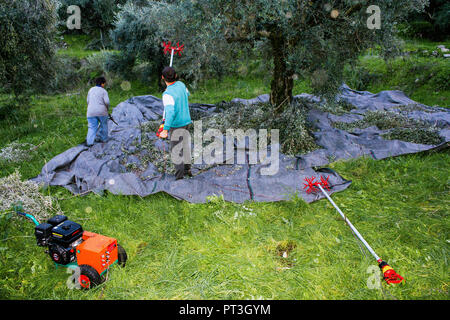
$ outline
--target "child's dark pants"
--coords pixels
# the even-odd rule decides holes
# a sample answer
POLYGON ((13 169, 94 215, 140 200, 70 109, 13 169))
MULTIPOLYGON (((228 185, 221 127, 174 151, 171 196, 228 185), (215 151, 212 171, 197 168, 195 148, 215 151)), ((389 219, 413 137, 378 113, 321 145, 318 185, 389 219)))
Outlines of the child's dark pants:
POLYGON ((174 161, 176 171, 175 175, 177 180, 183 179, 185 175, 190 175, 191 165, 191 141, 188 129, 187 131, 188 126, 176 128, 170 128, 171 153, 172 152, 171 156, 173 163, 174 161), (175 148, 177 148, 176 153, 180 148, 178 154, 173 154, 175 148), (178 146, 181 142, 182 146, 178 146))

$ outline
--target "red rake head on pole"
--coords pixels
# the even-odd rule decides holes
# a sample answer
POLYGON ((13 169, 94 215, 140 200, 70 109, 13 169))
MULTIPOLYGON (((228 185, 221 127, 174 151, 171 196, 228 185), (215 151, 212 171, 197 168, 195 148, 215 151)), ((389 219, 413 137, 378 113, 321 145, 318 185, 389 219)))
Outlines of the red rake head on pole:
POLYGON ((177 52, 180 57, 182 52, 183 52, 184 48, 184 44, 180 46, 179 42, 178 41, 177 46, 175 50, 175 52, 177 52))
POLYGON ((329 176, 326 179, 321 176, 320 177, 320 181, 315 179, 317 178, 313 176, 314 177, 308 178, 308 177, 304 179, 306 182, 303 189, 307 189, 306 192, 309 193, 314 193, 319 191, 320 190, 318 186, 323 186, 321 187, 330 191, 330 187, 331 187, 328 182, 329 176))
MULTIPOLYGON (((382 270, 383 276, 387 284, 397 284, 403 282, 404 278, 394 271, 395 270, 384 261, 380 259, 377 261, 381 270, 382 270)), ((306 192, 311 193, 319 191, 319 186, 330 191, 331 187, 328 182, 329 176, 325 179, 322 175, 318 181, 314 176, 310 178, 305 178, 306 183, 304 183, 304 189, 307 189, 306 192)), ((320 190, 325 194, 324 190, 320 190)))
POLYGON ((319 181, 315 181, 316 178, 314 176, 310 178, 305 178, 306 183, 304 183, 304 188, 302 189, 307 189, 306 192, 309 193, 317 192, 319 189, 317 188, 319 183, 319 181))
POLYGON ((324 180, 323 176, 320 176, 320 184, 322 187, 323 188, 329 191, 330 191, 330 187, 331 187, 328 182, 329 176, 325 179, 324 180))
POLYGON ((176 45, 177 46, 172 46, 172 45, 171 41, 167 42, 163 42, 164 54, 170 53, 173 51, 174 53, 178 53, 179 57, 180 56, 184 49, 184 45, 181 45, 181 47, 178 41, 176 45))
POLYGON ((167 52, 171 51, 171 42, 169 41, 168 43, 164 42, 163 41, 164 54, 167 54, 167 52))

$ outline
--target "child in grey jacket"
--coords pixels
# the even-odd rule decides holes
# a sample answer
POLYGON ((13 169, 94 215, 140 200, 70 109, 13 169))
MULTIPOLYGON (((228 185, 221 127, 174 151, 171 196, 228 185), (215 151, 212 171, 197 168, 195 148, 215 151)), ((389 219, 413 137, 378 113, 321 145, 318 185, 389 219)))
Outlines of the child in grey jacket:
POLYGON ((108 138, 108 119, 110 103, 108 93, 104 88, 106 84, 106 80, 103 76, 96 79, 96 86, 90 89, 87 96, 87 105, 88 103, 87 111, 88 131, 86 141, 86 146, 92 146, 96 142, 107 142, 108 138))

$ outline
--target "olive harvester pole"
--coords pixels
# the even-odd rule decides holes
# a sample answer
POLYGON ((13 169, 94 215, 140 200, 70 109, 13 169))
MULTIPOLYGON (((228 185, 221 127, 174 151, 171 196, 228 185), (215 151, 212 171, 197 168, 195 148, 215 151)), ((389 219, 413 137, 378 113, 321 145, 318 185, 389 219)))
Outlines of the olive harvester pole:
POLYGON ((388 284, 395 283, 400 283, 405 279, 395 272, 393 268, 380 258, 348 219, 327 193, 324 189, 330 190, 331 187, 328 183, 329 176, 325 179, 320 175, 320 181, 315 179, 316 177, 309 178, 305 178, 306 183, 304 183, 305 187, 307 193, 317 192, 319 189, 339 213, 347 224, 358 238, 364 245, 376 260, 377 261, 382 272, 385 280, 388 284))

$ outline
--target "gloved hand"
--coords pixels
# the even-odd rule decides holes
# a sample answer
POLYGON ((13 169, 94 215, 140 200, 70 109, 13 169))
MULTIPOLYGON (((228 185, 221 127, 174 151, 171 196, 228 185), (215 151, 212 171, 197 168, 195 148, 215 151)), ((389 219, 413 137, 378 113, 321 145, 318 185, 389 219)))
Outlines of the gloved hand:
POLYGON ((167 130, 163 130, 159 135, 159 138, 164 139, 166 139, 168 136, 168 132, 167 130))
POLYGON ((167 130, 165 130, 164 129, 165 120, 163 120, 159 128, 157 133, 156 134, 157 137, 160 138, 164 139, 167 138, 168 134, 167 130), (161 134, 165 131, 164 136, 161 136, 161 134))

